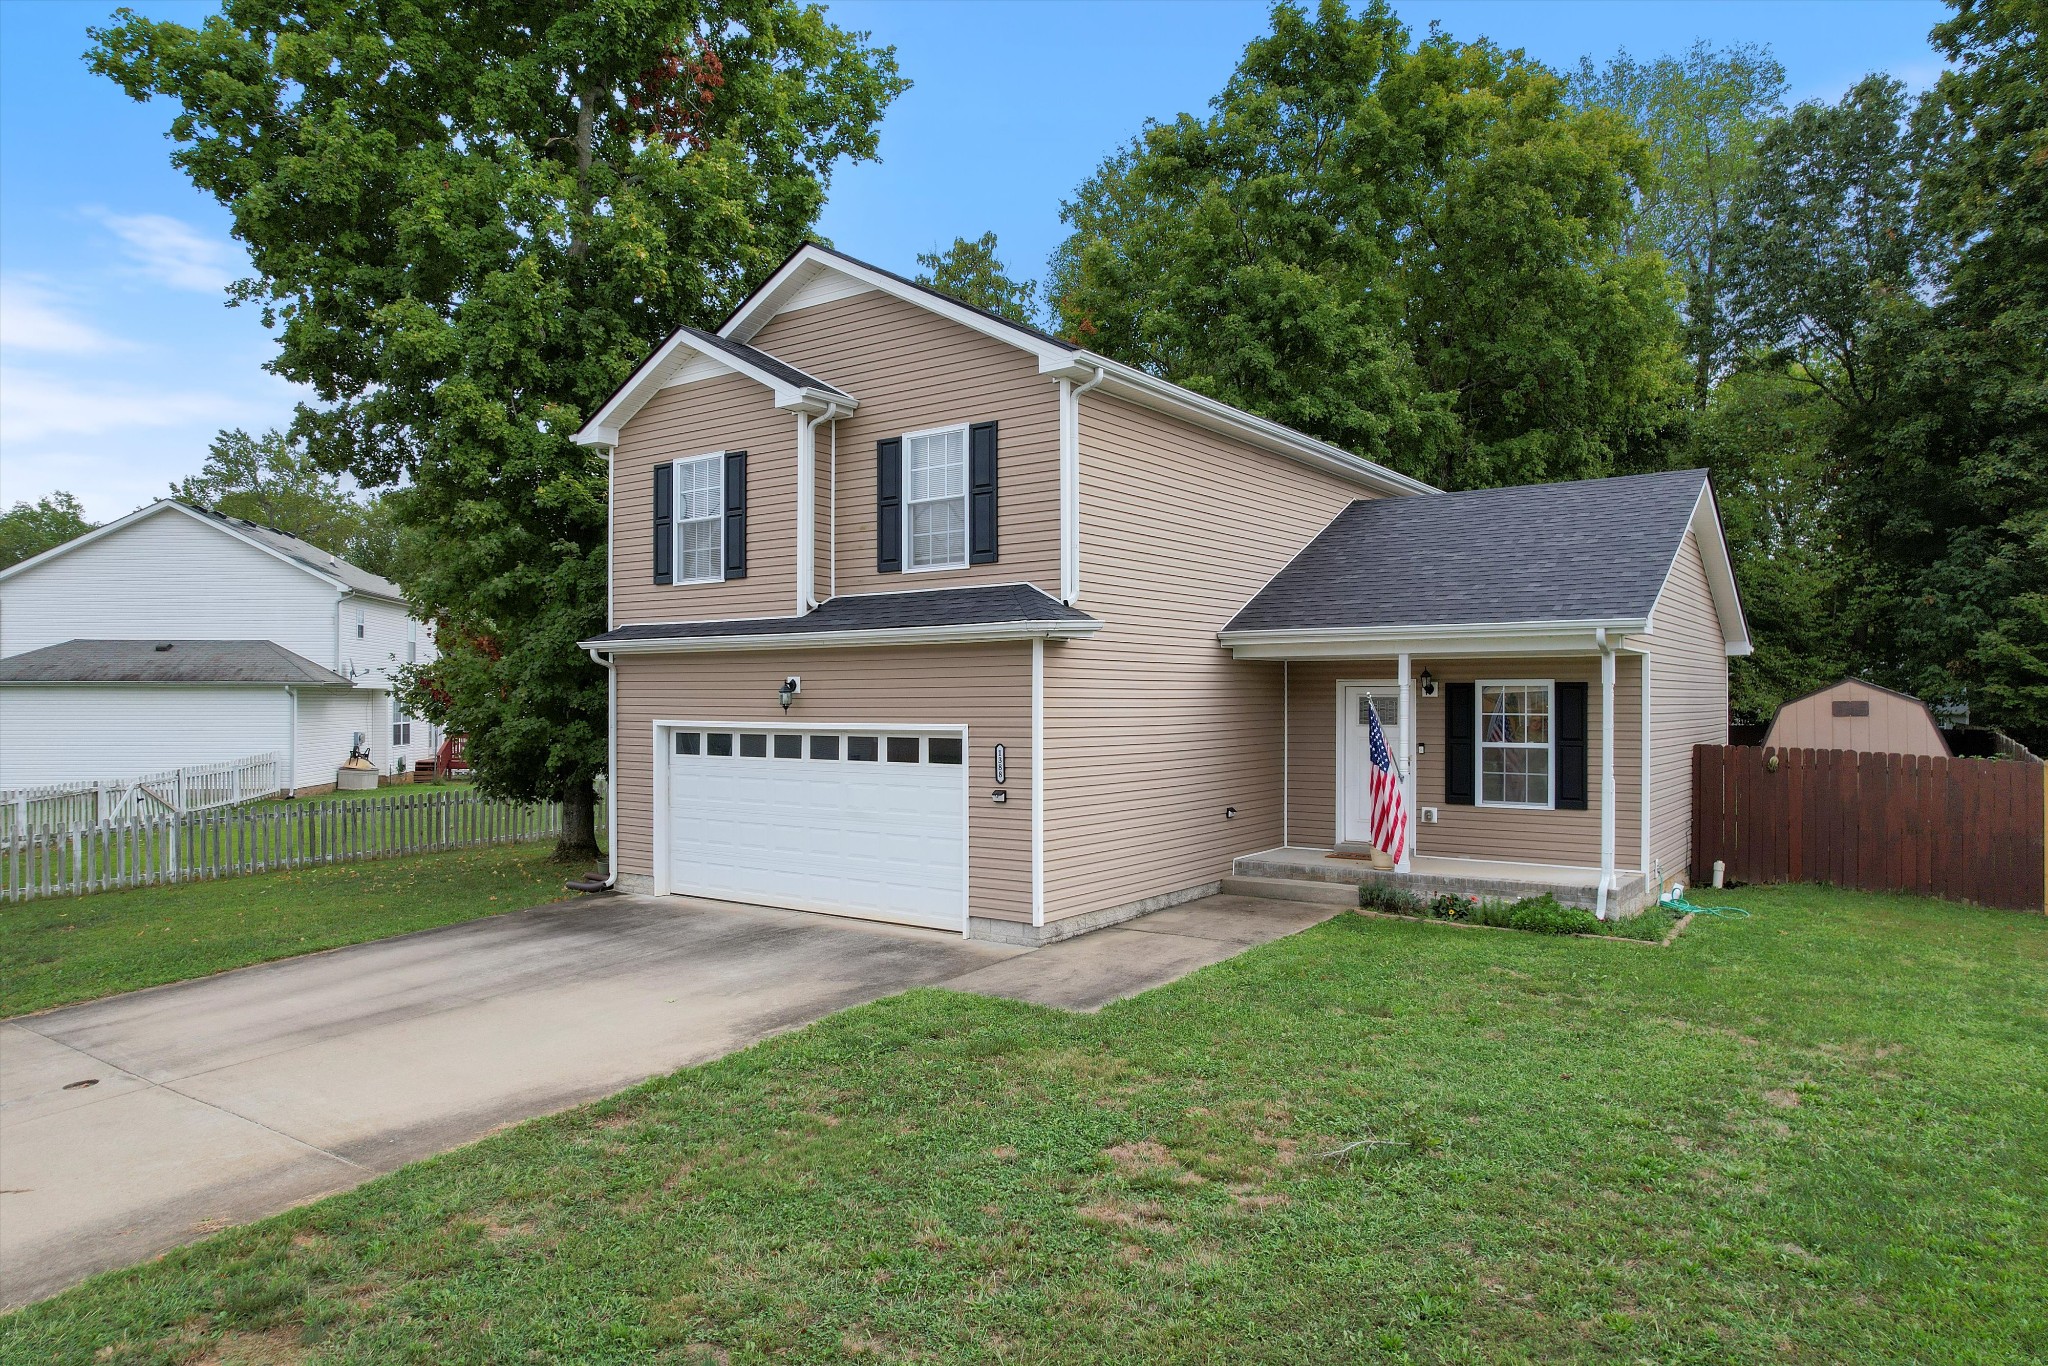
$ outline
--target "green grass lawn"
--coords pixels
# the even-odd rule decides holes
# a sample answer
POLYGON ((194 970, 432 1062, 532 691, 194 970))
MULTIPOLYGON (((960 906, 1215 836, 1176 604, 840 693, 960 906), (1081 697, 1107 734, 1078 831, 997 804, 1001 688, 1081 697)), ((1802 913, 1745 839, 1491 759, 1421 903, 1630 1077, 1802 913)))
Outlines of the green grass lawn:
POLYGON ((1089 1017, 930 990, 888 1000, 395 1173, 365 1187, 96 1280, 0 1322, 0 1354, 10 1361, 689 1362, 896 1360, 984 1362, 2019 1362, 2048 1354, 2048 921, 1907 898, 1774 888, 1716 894, 1755 910, 1751 921, 1697 920, 1671 949, 1346 916, 1089 1017))
POLYGON ((420 781, 382 786, 372 789, 356 791, 336 790, 314 796, 299 798, 274 798, 247 804, 249 810, 289 810, 310 802, 343 801, 388 801, 400 798, 436 795, 455 796, 465 795, 475 791, 474 783, 466 780, 420 781))
POLYGON ((506 845, 78 897, 60 897, 0 906, 0 1017, 80 1000, 194 977, 254 963, 408 932, 561 899, 566 868, 547 862, 553 843, 506 845))

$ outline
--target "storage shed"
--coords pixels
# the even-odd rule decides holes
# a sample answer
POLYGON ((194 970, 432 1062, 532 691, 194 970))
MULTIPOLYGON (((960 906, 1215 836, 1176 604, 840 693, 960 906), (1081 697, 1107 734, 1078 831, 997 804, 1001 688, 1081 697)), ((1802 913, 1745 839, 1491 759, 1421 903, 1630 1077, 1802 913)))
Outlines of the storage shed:
POLYGON ((1954 757, 1927 705, 1918 698, 1852 677, 1781 706, 1765 739, 1765 747, 1909 754, 1933 757, 1954 757))

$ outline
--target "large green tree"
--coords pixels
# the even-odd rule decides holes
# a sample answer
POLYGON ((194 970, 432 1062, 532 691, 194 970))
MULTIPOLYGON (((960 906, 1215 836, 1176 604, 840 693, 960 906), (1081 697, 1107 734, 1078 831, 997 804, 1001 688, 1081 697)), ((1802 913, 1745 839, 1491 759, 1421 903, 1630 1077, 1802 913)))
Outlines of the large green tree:
POLYGON ((1730 238, 1737 221, 1737 201, 1754 167, 1758 140, 1779 112, 1786 85, 1784 70, 1766 47, 1738 43, 1719 50, 1702 40, 1684 53, 1641 62, 1622 52, 1601 68, 1584 58, 1571 83, 1573 100, 1582 107, 1606 107, 1626 117, 1653 150, 1656 175, 1640 184, 1637 220, 1630 233, 1631 245, 1660 251, 1684 283, 1684 346, 1691 372, 1693 406, 1705 407, 1715 382, 1734 362, 1740 342, 1723 301, 1730 238))
POLYGON ((1054 259, 1051 292, 1066 333, 1100 351, 1451 488, 1595 475, 1634 465, 1658 439, 1682 390, 1673 289, 1660 256, 1623 251, 1638 189, 1651 172, 1650 150, 1619 115, 1570 105, 1562 79, 1517 54, 1435 33, 1418 45, 1381 0, 1354 16, 1340 0, 1325 0, 1312 12, 1285 2, 1273 8, 1271 33, 1251 43, 1208 115, 1151 126, 1101 167, 1062 209, 1072 233, 1054 259))
POLYGON ((0 568, 5 568, 51 549, 93 529, 94 524, 87 519, 83 507, 71 493, 59 491, 30 503, 22 500, 0 515, 0 568))
POLYGON ((1037 325, 1038 281, 1014 279, 999 257, 997 236, 992 230, 975 239, 957 238, 949 248, 916 256, 921 269, 916 281, 940 290, 968 304, 1022 324, 1037 325))
POLYGON ((1968 702, 1973 722, 2001 727, 2038 750, 2048 750, 2048 31, 2048 7, 2039 0, 1966 1, 1933 35, 1952 63, 1922 107, 1920 120, 1928 145, 1917 214, 1943 268, 1930 305, 1902 304, 1879 311, 1867 334, 1871 368, 1881 376, 1870 401, 1854 411, 1841 440, 1842 503, 1870 574, 1864 629, 1874 661, 1901 684, 1929 696, 1968 702))
POLYGON ((88 60, 137 99, 173 99, 173 163, 229 208, 254 273, 236 289, 279 334, 272 371, 315 390, 295 429, 318 460, 371 486, 409 480, 404 510, 431 550, 406 589, 441 620, 441 659, 418 688, 438 719, 466 734, 481 781, 494 791, 564 799, 564 855, 594 852, 593 779, 606 754, 605 676, 575 644, 605 627, 606 458, 569 437, 663 335, 679 323, 711 324, 811 231, 836 163, 875 155, 878 118, 902 85, 890 52, 829 24, 820 9, 783 0, 485 0, 454 7, 409 0, 231 0, 196 28, 122 12, 95 36, 88 60))

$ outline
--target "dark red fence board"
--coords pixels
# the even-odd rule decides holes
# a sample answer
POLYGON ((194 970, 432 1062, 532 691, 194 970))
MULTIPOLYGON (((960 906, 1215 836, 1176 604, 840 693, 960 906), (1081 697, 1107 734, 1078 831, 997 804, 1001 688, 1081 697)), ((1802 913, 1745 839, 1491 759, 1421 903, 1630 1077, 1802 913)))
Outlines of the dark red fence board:
POLYGON ((1694 880, 1705 882, 1715 861, 1723 861, 1730 881, 1752 883, 1807 881, 1871 890, 1902 891, 2019 910, 2048 910, 2048 787, 2041 764, 1831 751, 1701 745, 1694 752, 1694 880))

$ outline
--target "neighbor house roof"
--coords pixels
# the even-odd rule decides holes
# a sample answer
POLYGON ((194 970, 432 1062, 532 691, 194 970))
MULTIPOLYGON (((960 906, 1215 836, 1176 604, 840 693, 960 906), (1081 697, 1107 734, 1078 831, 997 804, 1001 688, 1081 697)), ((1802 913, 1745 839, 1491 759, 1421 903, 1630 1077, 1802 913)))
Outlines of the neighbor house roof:
POLYGON ((99 683, 272 684, 349 687, 349 680, 268 640, 108 640, 76 639, 0 659, 0 683, 99 683))
POLYGON ((1489 628, 1645 631, 1689 528, 1695 530, 1731 653, 1747 653, 1747 639, 1706 472, 1686 470, 1614 478, 1352 502, 1241 609, 1221 633, 1227 646, 1261 635, 1410 633, 1489 628))
POLYGON ((403 592, 396 583, 361 568, 298 537, 269 526, 204 509, 171 499, 162 499, 1 571, 0 580, 19 574, 119 532, 143 520, 164 515, 182 515, 231 536, 319 578, 338 589, 404 604, 403 592))
POLYGON ((803 616, 637 624, 620 627, 583 642, 586 647, 613 652, 742 649, 763 644, 812 647, 832 645, 933 643, 951 640, 986 640, 1071 637, 1093 633, 1101 624, 1094 617, 1063 604, 1030 584, 997 584, 984 586, 838 596, 803 616))

